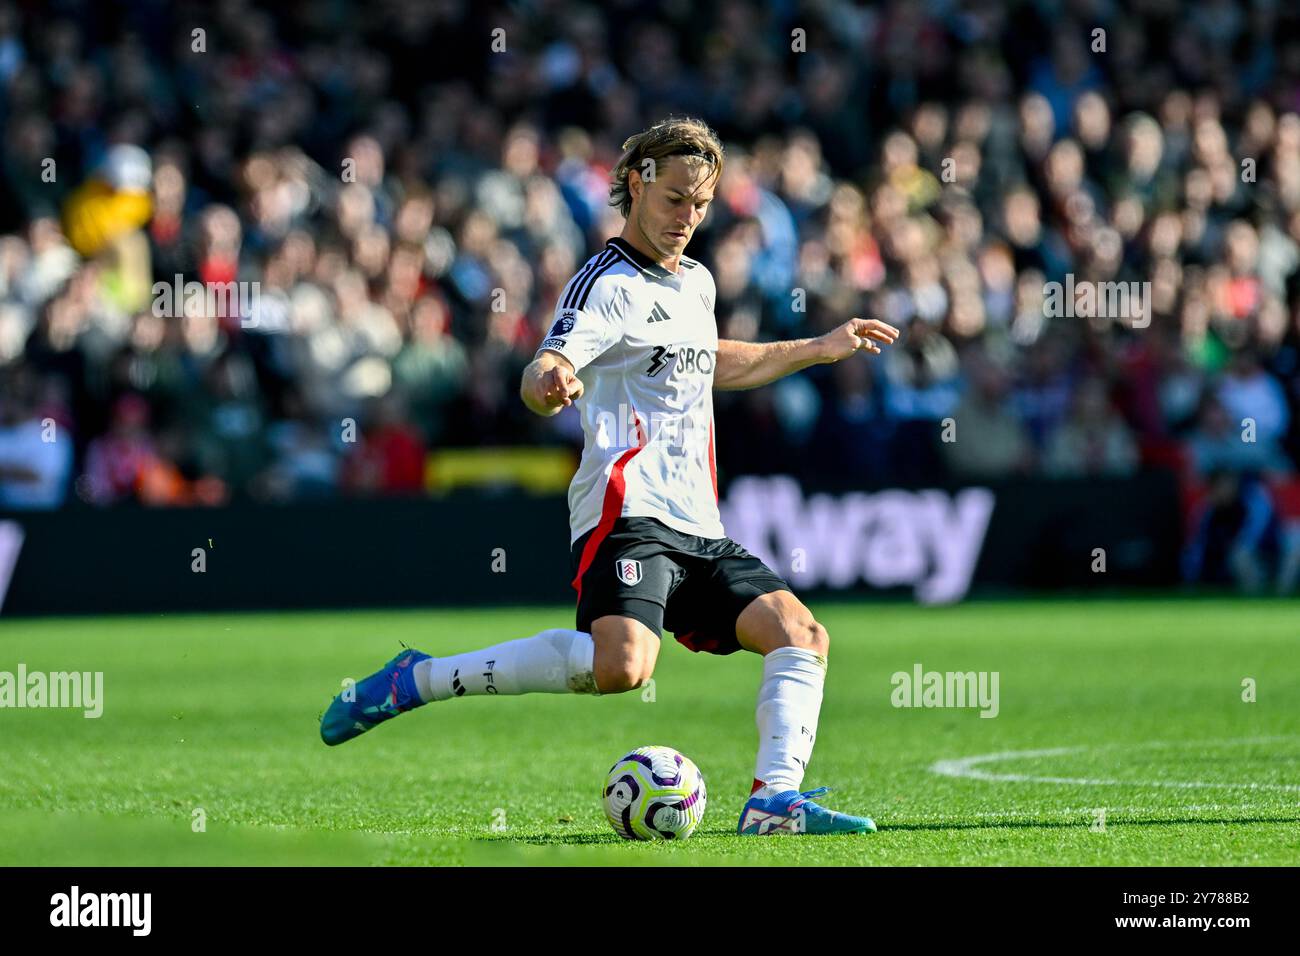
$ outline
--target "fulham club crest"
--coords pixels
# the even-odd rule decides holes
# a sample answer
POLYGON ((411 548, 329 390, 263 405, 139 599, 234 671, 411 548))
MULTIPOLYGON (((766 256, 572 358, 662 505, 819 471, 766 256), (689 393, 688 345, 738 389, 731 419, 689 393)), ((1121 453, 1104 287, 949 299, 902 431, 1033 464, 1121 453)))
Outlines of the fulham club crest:
POLYGON ((640 561, 628 559, 618 559, 616 563, 616 573, 618 578, 623 585, 634 586, 642 580, 642 567, 640 561))

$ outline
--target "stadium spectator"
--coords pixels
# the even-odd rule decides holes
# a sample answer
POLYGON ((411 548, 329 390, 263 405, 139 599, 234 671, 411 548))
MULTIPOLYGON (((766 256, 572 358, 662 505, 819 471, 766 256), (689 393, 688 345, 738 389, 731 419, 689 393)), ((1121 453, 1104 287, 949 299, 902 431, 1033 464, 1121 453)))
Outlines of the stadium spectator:
POLYGON ((627 132, 671 111, 699 114, 722 133, 729 159, 714 208, 690 251, 715 273, 719 331, 739 339, 816 335, 845 314, 871 315, 906 329, 900 345, 873 370, 816 369, 793 387, 718 398, 719 474, 788 471, 802 478, 877 484, 981 476, 1126 474, 1143 464, 1176 468, 1190 482, 1215 472, 1294 474, 1300 448, 1300 11, 1228 1, 1182 18, 1166 3, 1088 13, 1025 4, 1007 12, 926 0, 868 9, 840 1, 799 10, 810 52, 788 50, 788 11, 744 0, 698 11, 676 4, 640 10, 631 34, 598 9, 567 3, 511 11, 510 55, 489 54, 477 6, 222 3, 211 11, 205 52, 194 51, 185 5, 107 10, 70 0, 48 16, 0 5, 0 116, 8 141, 0 190, 0 383, 48 382, 72 476, 79 499, 108 504, 134 497, 156 504, 342 494, 416 493, 424 486, 419 456, 449 445, 575 444, 571 416, 542 421, 519 411, 515 379, 550 326, 562 283, 622 222, 607 202, 607 177, 627 132), (1149 325, 1088 309, 1050 311, 1049 284, 1066 283, 1150 283, 1149 325), (251 295, 161 305, 156 286, 178 278, 251 295), (1110 50, 1092 51, 1094 27, 1106 28, 1110 50), (347 418, 358 423, 358 442, 338 438, 347 418), (638 69, 649 58, 676 71, 638 69), (940 440, 951 417, 958 441, 940 440))
POLYGON ((32 404, 30 393, 33 384, 28 377, 14 379, 0 394, 0 509, 27 510, 55 509, 62 504, 66 496, 71 475, 73 450, 71 437, 54 417, 40 415, 32 404))

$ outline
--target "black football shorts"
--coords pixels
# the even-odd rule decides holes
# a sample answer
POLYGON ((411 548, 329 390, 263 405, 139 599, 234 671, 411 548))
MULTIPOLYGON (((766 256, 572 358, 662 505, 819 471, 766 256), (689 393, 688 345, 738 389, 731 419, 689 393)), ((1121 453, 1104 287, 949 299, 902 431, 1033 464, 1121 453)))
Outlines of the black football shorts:
POLYGON ((640 621, 658 636, 665 629, 691 651, 725 655, 741 649, 734 627, 741 612, 757 597, 777 590, 792 590, 782 578, 729 538, 713 539, 679 533, 656 519, 643 517, 619 517, 601 538, 599 526, 580 537, 571 547, 573 585, 578 592, 577 630, 590 632, 592 621, 607 615, 627 616, 640 621))

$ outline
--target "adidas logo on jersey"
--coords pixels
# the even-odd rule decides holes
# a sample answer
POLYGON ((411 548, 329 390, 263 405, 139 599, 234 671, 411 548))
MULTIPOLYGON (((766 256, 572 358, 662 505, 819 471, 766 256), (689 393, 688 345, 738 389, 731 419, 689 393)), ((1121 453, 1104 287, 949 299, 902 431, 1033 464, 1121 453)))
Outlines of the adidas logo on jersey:
POLYGON ((647 318, 647 323, 653 323, 667 321, 672 318, 663 308, 660 304, 656 301, 651 313, 647 318))

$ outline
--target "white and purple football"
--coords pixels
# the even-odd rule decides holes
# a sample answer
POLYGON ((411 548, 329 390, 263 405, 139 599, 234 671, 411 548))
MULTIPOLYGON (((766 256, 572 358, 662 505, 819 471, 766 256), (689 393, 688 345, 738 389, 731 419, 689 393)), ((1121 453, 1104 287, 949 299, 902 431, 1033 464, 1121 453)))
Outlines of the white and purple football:
POLYGON ((704 778, 693 761, 671 748, 660 746, 645 746, 628 753, 615 763, 607 776, 602 794, 606 816, 614 830, 625 839, 650 840, 680 840, 688 838, 695 832, 705 813, 707 796, 704 778))

